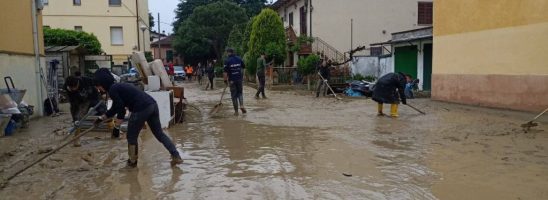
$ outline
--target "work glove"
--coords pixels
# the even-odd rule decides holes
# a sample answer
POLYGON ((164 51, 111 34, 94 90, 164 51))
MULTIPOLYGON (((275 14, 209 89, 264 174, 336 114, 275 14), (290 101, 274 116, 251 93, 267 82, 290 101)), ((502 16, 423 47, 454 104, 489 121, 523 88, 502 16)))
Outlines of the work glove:
POLYGON ((406 99, 402 99, 402 104, 406 105, 407 104, 406 99))
POLYGON ((97 118, 93 123, 94 126, 98 126, 102 123, 104 119, 103 120, 103 116, 101 116, 97 118))

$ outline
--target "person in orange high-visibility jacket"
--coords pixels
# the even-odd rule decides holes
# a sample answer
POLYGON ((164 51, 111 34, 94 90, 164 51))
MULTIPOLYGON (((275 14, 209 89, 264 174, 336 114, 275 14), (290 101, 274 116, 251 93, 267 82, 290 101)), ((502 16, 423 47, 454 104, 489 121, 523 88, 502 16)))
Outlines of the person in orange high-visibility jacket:
POLYGON ((187 76, 189 81, 193 80, 192 79, 193 71, 193 67, 189 65, 188 64, 185 68, 186 76, 187 76))

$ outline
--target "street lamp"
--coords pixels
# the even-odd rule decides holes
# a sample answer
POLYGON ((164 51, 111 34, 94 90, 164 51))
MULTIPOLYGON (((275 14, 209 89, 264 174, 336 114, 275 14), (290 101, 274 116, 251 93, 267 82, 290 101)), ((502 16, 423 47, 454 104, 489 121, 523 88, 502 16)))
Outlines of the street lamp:
POLYGON ((141 31, 142 31, 143 45, 143 52, 145 52, 145 33, 144 33, 145 31, 148 27, 146 25, 142 24, 140 27, 141 31))

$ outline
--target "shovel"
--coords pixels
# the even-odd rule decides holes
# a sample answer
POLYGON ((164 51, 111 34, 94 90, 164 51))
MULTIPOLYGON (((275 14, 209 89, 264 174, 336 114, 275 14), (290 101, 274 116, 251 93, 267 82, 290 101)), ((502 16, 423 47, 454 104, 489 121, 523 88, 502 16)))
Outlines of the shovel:
POLYGON ((413 106, 409 104, 404 104, 407 106, 420 113, 424 115, 426 114, 426 113, 413 106))
POLYGON ((521 127, 527 130, 528 130, 533 127, 538 126, 538 123, 534 122, 536 120, 541 116, 547 112, 548 112, 548 108, 546 109, 538 115, 535 117, 530 121, 521 125, 521 127))
POLYGON ((228 86, 228 83, 223 90, 219 103, 215 105, 211 111, 210 110, 210 114, 214 114, 218 112, 219 112, 219 111, 222 107, 223 106, 222 101, 224 96, 226 92, 226 90, 228 86))
POLYGON ((328 83, 326 79, 324 79, 324 78, 320 73, 319 71, 318 74, 322 80, 327 86, 334 95, 334 97, 338 100, 342 100, 342 98, 338 97, 334 91, 333 90, 328 83))

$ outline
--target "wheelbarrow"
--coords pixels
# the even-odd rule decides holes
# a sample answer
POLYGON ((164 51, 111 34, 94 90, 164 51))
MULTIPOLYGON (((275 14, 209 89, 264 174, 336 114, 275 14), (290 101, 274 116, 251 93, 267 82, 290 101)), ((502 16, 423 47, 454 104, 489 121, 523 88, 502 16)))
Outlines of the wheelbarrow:
POLYGON ((0 89, 0 94, 8 94, 15 103, 20 104, 26 92, 26 90, 24 89, 16 89, 13 82, 11 77, 9 76, 5 77, 4 76, 4 80, 7 88, 5 89, 0 89), (9 79, 9 84, 8 82, 9 79), (11 83, 11 87, 10 85, 11 83))

